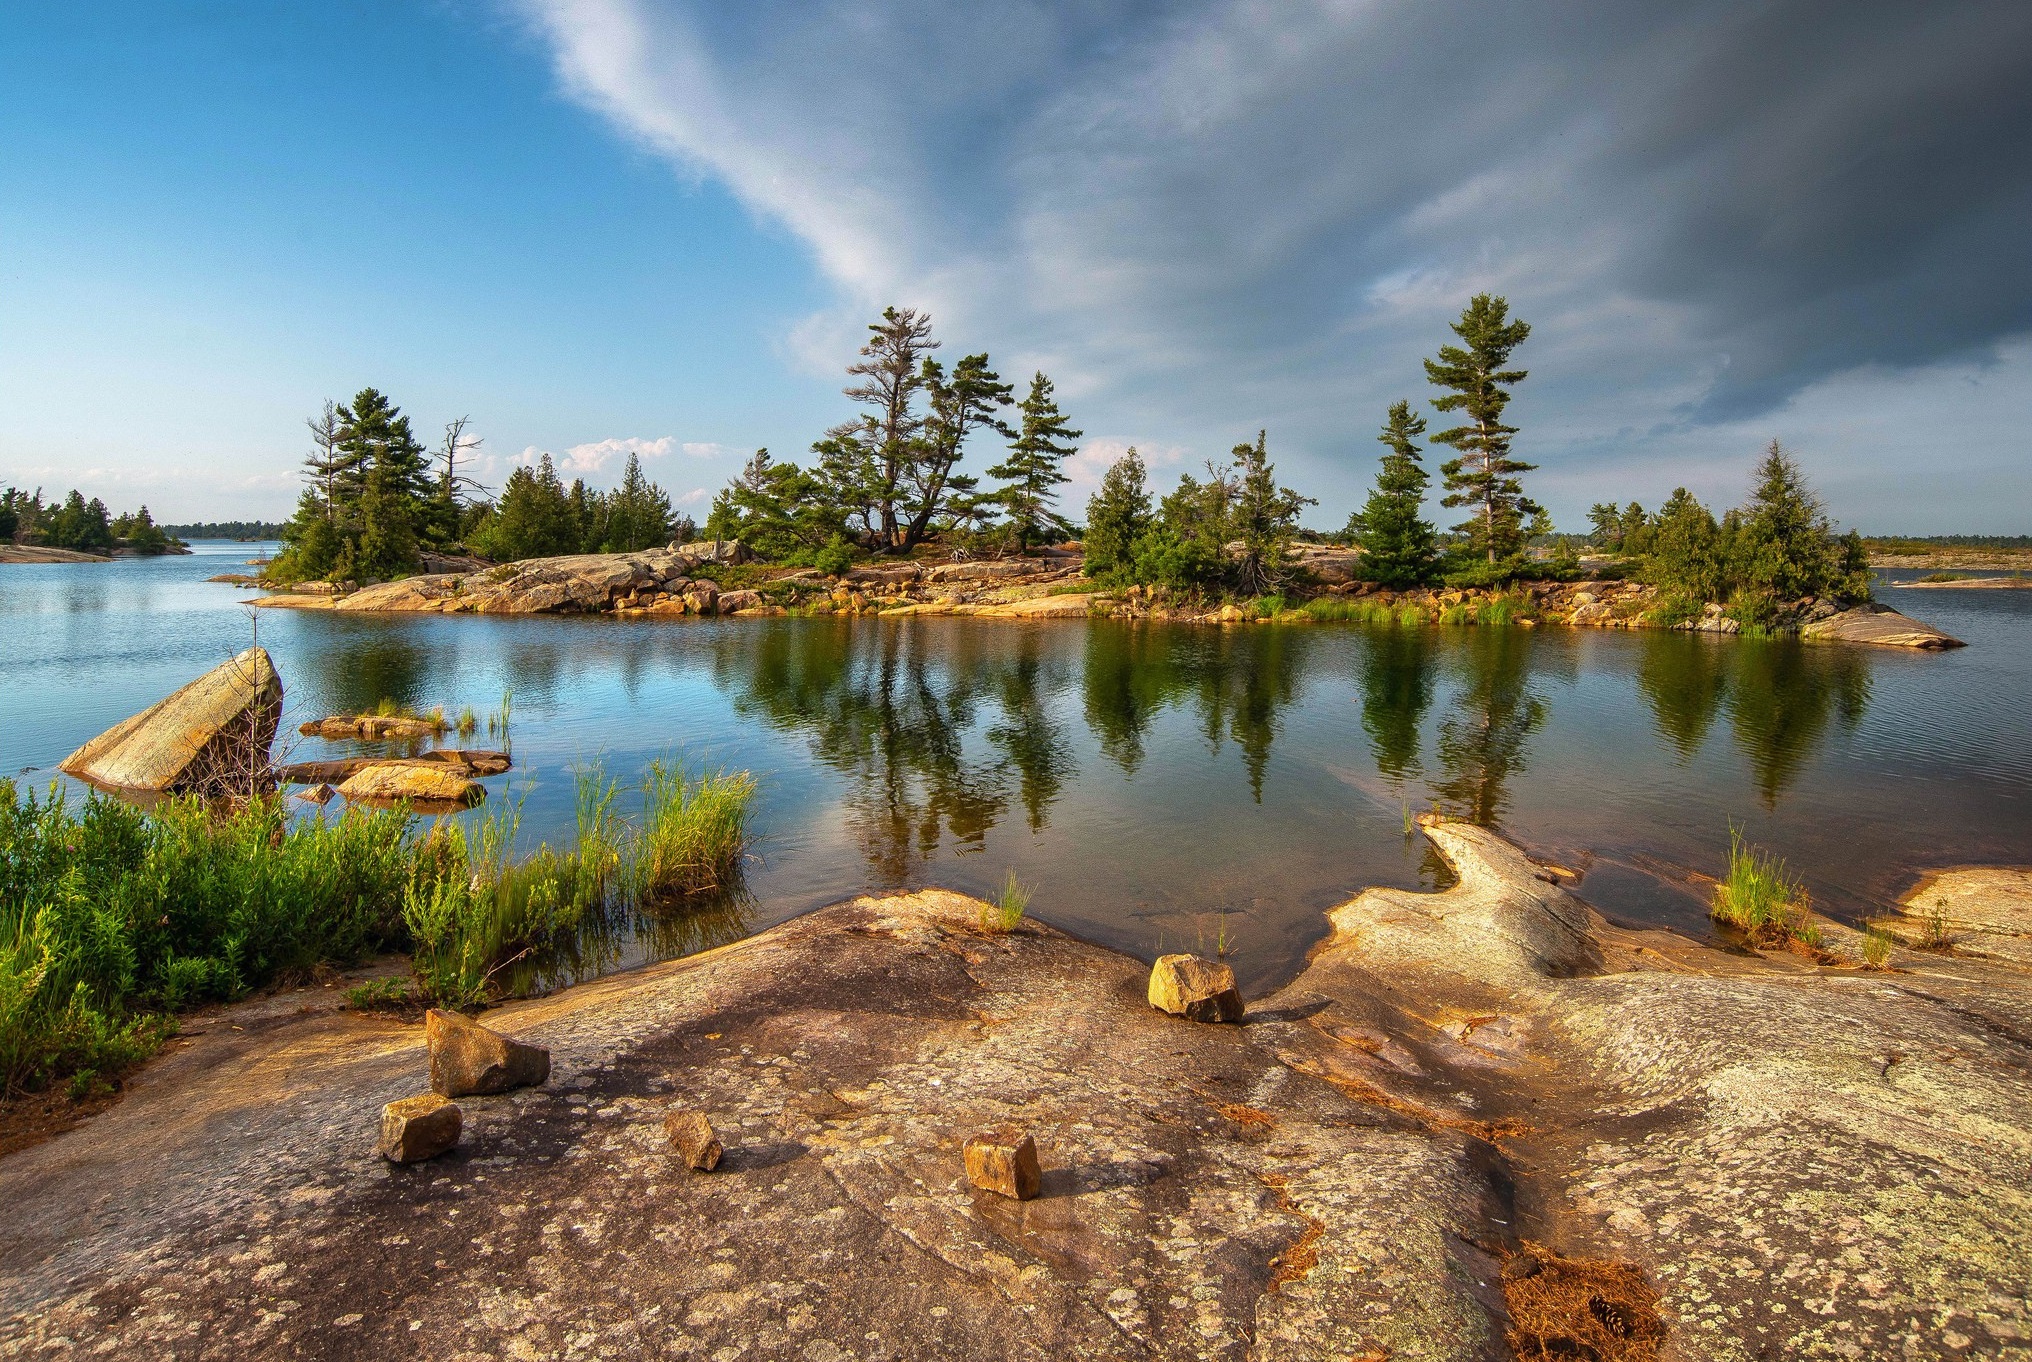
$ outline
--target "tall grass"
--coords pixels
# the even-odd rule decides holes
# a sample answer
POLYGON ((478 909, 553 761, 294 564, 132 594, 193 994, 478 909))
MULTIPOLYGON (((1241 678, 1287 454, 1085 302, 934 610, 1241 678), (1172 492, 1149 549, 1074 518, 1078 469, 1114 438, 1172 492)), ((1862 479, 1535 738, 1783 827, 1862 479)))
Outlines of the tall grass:
POLYGON ((710 773, 691 780, 679 764, 651 761, 643 782, 643 819, 632 852, 635 896, 650 908, 721 892, 738 883, 748 839, 747 825, 757 784, 749 773, 710 773))
POLYGON ((1789 873, 1783 860, 1762 849, 1745 844, 1738 829, 1732 827, 1728 871, 1725 880, 1716 887, 1712 916, 1739 929, 1756 945, 1780 944, 1795 940, 1810 946, 1818 946, 1821 935, 1811 916, 1810 897, 1802 882, 1789 873))
POLYGON ((1014 931, 1024 918, 1032 896, 1031 890, 1019 880, 1013 866, 1007 873, 1004 883, 995 900, 982 903, 980 927, 984 934, 1006 934, 1014 931))
POLYGON ((236 998, 282 974, 326 962, 349 963, 404 943, 401 905, 412 879, 428 872, 409 816, 355 808, 336 819, 291 824, 287 808, 270 798, 219 814, 191 801, 167 801, 148 812, 96 793, 75 804, 54 789, 42 798, 0 778, 0 1093, 33 1088, 65 1073, 118 1067, 146 1054, 167 1030, 165 1015, 197 1002, 236 998))
POLYGON ((468 824, 353 806, 337 817, 296 817, 280 798, 223 809, 172 799, 146 811, 101 794, 73 803, 54 788, 42 798, 0 778, 0 1097, 69 1076, 111 1071, 145 1057, 172 1028, 172 1013, 200 1002, 235 999, 280 977, 328 964, 348 965, 383 951, 409 949, 421 989, 438 1001, 465 1006, 488 998, 506 967, 640 901, 687 905, 737 886, 755 783, 746 774, 687 779, 681 769, 652 764, 639 828, 617 812, 620 787, 596 767, 578 773, 576 841, 566 852, 545 845, 519 858, 520 805, 497 802, 468 824))

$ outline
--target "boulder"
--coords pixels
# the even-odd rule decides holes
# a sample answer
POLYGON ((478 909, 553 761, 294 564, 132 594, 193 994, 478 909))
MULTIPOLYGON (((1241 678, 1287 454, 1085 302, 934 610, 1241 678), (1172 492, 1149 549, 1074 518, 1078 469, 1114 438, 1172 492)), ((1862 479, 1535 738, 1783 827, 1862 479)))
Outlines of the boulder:
POLYGON ((750 590, 739 590, 721 593, 717 596, 716 613, 723 615, 729 615, 744 610, 754 609, 764 604, 764 599, 758 591, 750 590))
POLYGON ((976 1187, 1016 1200, 1036 1199, 1041 1189, 1041 1173, 1034 1139, 1011 1126, 1002 1126, 973 1136, 965 1142, 963 1153, 968 1180, 976 1187))
POLYGON ((412 1163, 436 1157, 456 1145, 462 1129, 462 1112, 458 1105, 435 1093, 428 1093, 388 1103, 383 1107, 378 1151, 386 1158, 396 1163, 412 1163))
POLYGON ((666 1116, 664 1124, 673 1155, 681 1159, 693 1170, 709 1172, 716 1168, 723 1154, 723 1148, 705 1114, 694 1110, 674 1110, 666 1116))
POLYGON ((320 782, 297 792, 295 797, 301 800, 322 805, 328 802, 338 794, 334 787, 327 783, 320 782))
POLYGON ((671 546, 671 551, 694 563, 737 565, 747 561, 749 555, 740 541, 695 541, 687 544, 671 546))
POLYGON ((1174 954, 1160 957, 1152 967, 1147 993, 1151 1007, 1198 1022, 1240 1021, 1245 1008, 1230 966, 1188 954, 1174 954))
POLYGON ((448 763, 387 762, 370 764, 346 779, 337 791, 350 802, 391 802, 406 801, 422 804, 471 806, 484 800, 484 789, 460 768, 448 763))
POLYGON ((250 786, 269 787, 269 754, 280 716, 283 688, 267 652, 257 647, 245 651, 174 692, 163 701, 107 730, 69 755, 59 766, 64 772, 102 787, 214 797, 248 793, 250 786))
POLYGON ((542 1086, 549 1079, 550 1055, 547 1049, 513 1040, 456 1013, 433 1008, 426 1014, 426 1040, 429 1052, 430 1081, 433 1091, 447 1097, 501 1093, 524 1086, 542 1086))
POLYGON ((1965 646, 1961 641, 1933 627, 1911 619, 1885 606, 1871 602, 1807 624, 1801 630, 1802 638, 1851 642, 1928 650, 1940 650, 1965 646))

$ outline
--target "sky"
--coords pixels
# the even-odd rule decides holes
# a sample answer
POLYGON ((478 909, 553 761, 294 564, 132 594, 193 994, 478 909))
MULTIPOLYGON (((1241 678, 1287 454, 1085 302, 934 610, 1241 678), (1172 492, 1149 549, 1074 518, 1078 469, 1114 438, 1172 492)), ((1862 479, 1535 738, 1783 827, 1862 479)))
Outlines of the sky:
POLYGON ((1511 413, 1530 491, 1569 529, 1595 500, 1658 502, 1682 484, 1718 507, 1742 500, 1757 453, 1774 437, 1796 453, 1838 520, 1873 532, 2032 534, 2032 5, 2001 3, 1415 3, 1411 0, 721 4, 675 0, 422 0, 305 5, 78 1, 18 8, 0 28, 0 483, 84 491, 169 521, 287 516, 312 412, 369 384, 392 395, 428 440, 466 414, 491 484, 543 451, 596 486, 611 484, 628 452, 695 515, 756 446, 792 460, 848 412, 842 371, 885 304, 929 311, 948 359, 983 350, 1008 380, 1047 371, 1084 441, 1065 500, 1076 516, 1109 462, 1135 444, 1164 483, 1265 429, 1282 479, 1320 500, 1307 523, 1337 528, 1366 492, 1388 404, 1432 399, 1421 367, 1474 292, 1499 292, 1532 328, 1511 413))

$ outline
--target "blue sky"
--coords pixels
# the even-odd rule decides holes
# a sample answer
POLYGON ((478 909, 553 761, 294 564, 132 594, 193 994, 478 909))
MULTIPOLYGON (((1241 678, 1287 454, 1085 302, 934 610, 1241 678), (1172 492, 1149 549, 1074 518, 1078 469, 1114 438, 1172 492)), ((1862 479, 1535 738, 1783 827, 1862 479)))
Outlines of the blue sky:
POLYGON ((793 458, 845 412, 839 375, 865 322, 888 301, 928 308, 954 353, 987 348, 1007 377, 1046 368, 1087 436, 1072 500, 1131 442, 1168 478, 1267 426, 1278 466, 1337 525, 1363 492, 1388 401, 1428 398, 1418 366, 1472 291, 1503 291, 1537 330, 1518 358, 1533 371, 1513 408, 1540 497, 1568 527, 1599 497, 1655 501, 1682 482, 1719 504, 1737 499, 1761 443, 1777 435, 1799 452, 1839 519, 1874 530, 2032 532, 2025 415, 2032 406, 2032 152, 2032 20, 2024 6, 1969 4, 1928 16, 1900 6, 1550 6, 1470 15, 1406 3, 752 4, 735 9, 669 0, 478 0, 309 7, 156 3, 27 7, 0 30, 0 481, 86 490, 175 519, 286 514, 307 413, 370 382, 394 395, 426 433, 470 413, 495 477, 542 449, 604 483, 634 447, 659 481, 697 508, 756 445, 793 458), (1469 30, 1504 62, 1466 91, 1451 85, 1469 30))

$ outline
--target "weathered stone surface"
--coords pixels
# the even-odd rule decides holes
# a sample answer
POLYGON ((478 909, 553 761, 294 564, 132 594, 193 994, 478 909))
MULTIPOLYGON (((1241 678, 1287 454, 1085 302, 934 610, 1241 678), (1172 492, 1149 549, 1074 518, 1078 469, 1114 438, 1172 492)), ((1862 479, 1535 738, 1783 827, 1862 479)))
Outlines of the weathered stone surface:
POLYGON ((481 802, 485 797, 484 787, 458 767, 444 763, 406 762, 378 762, 367 765, 346 779, 337 789, 349 802, 388 803, 403 801, 428 805, 453 804, 468 806, 481 802))
POLYGON ((1896 904, 1901 919, 1881 924, 1908 944, 1944 947, 1958 954, 1977 955, 2032 966, 2032 869, 2001 867, 1967 867, 1938 872, 1926 877, 1896 904))
POLYGON ((521 1087, 540 1087, 548 1081, 551 1064, 550 1052, 545 1048, 512 1039, 459 1014, 432 1008, 425 1018, 431 1089, 447 1097, 503 1093, 521 1087))
POLYGON ((1910 619, 1884 605, 1868 603, 1803 625, 1800 632, 1803 638, 1933 650, 1965 646, 1962 642, 1929 625, 1910 619))
POLYGON ((372 741, 405 740, 429 737, 446 732, 448 725, 441 719, 405 716, 363 715, 342 715, 307 721, 299 725, 299 733, 304 736, 315 736, 330 740, 367 740, 372 741))
POLYGON ((81 779, 109 788, 215 796, 247 793, 251 782, 266 784, 270 749, 280 716, 283 688, 267 652, 257 647, 247 650, 83 745, 61 762, 60 769, 81 779))
POLYGON ((970 1137, 963 1146, 963 1159, 969 1181, 976 1187, 1016 1200, 1029 1200, 1038 1197, 1042 1186, 1040 1166, 1034 1139, 1012 1126, 1005 1125, 970 1137))
POLYGON ((1197 1022, 1225 1022, 1242 1020, 1244 1007, 1231 967, 1188 954, 1173 954, 1160 957, 1152 966, 1147 987, 1147 1000, 1153 1008, 1197 1022))
POLYGON ((382 1110, 378 1148, 383 1157, 396 1163, 413 1163, 433 1158, 456 1146, 461 1132, 463 1117, 458 1105, 435 1093, 428 1093, 387 1103, 382 1110))
POLYGON ((1983 959, 1918 957, 1895 975, 1725 954, 1670 935, 1615 930, 1492 833, 1449 823, 1428 829, 1460 880, 1443 895, 1377 889, 1339 907, 1309 969, 1236 1026, 1186 1027, 1144 1005, 1142 965, 1048 929, 982 939, 977 902, 937 891, 843 903, 717 950, 501 1009, 502 1023, 553 1048, 558 1083, 467 1105, 463 1153, 423 1177, 390 1178, 358 1128, 358 1114, 409 1090, 422 1058, 415 1028, 359 1014, 302 1014, 290 995, 238 1005, 141 1073, 123 1102, 58 1140, 0 1159, 0 1354, 235 1355, 432 1354, 803 1357, 1320 1359, 1377 1356, 1481 1362, 1507 1357, 1505 1287, 1553 1250, 1621 1265, 1622 1279, 1658 1290, 1672 1359, 2022 1357, 2032 1328, 2023 1247, 2032 1192, 2032 994, 2026 972, 1983 959), (1036 1201, 978 1195, 955 1156, 954 1133, 1016 1123, 1053 1154, 1036 1201), (677 1092, 716 1121, 729 1153, 712 1178, 692 1177, 658 1129, 677 1092))
POLYGON ((712 1171, 718 1166, 723 1154, 723 1146, 713 1130, 709 1120, 702 1112, 682 1108, 666 1115, 664 1125, 673 1155, 684 1162, 689 1168, 699 1171, 712 1171))
POLYGON ((757 608, 764 604, 764 599, 759 592, 752 590, 738 590, 719 593, 716 599, 715 612, 722 615, 731 615, 741 611, 757 608))

